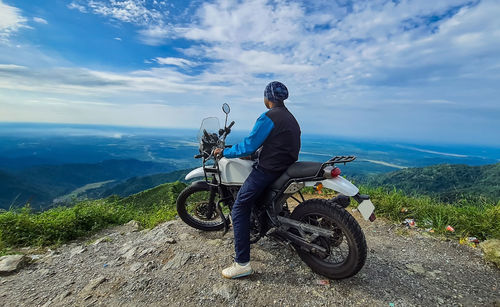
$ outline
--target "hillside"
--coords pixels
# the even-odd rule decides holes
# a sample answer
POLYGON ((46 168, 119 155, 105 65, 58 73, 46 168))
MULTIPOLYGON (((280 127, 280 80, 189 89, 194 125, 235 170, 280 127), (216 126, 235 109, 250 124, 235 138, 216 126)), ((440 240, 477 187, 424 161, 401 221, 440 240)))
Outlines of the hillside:
POLYGON ((102 198, 114 195, 125 197, 157 186, 169 182, 179 181, 184 182, 184 176, 191 170, 180 170, 167 173, 156 174, 145 176, 133 177, 121 182, 109 184, 99 188, 90 190, 86 192, 86 196, 90 198, 102 198))
POLYGON ((409 168, 393 172, 371 176, 359 181, 375 186, 400 189, 406 193, 419 195, 421 194, 430 195, 446 202, 453 202, 463 198, 474 198, 483 197, 495 202, 500 201, 500 163, 480 166, 454 165, 445 164, 430 166, 419 168, 409 168))
POLYGON ((88 163, 53 165, 43 165, 30 167, 19 171, 1 172, 0 177, 0 209, 6 209, 12 204, 18 206, 22 206, 29 201, 33 208, 46 208, 52 205, 52 201, 56 198, 69 194, 86 185, 96 183, 110 181, 121 181, 131 177, 162 173, 173 171, 175 167, 168 163, 159 163, 147 161, 141 161, 133 159, 127 159, 125 160, 108 160, 98 163, 88 163))
POLYGON ((9 174, 5 172, 0 171, 0 209, 8 209, 11 205, 14 206, 17 204, 25 204, 25 203, 35 199, 41 202, 47 202, 51 201, 50 195, 45 191, 34 186, 31 183, 23 181, 22 179, 14 175, 9 174))

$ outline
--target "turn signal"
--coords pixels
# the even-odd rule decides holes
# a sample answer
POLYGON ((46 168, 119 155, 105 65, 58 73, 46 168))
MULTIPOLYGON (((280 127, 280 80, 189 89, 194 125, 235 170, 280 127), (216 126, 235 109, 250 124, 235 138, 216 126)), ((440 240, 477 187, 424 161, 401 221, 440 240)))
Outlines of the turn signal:
POLYGON ((319 182, 315 184, 314 186, 315 190, 319 193, 317 194, 322 194, 322 191, 323 187, 322 183, 319 182))

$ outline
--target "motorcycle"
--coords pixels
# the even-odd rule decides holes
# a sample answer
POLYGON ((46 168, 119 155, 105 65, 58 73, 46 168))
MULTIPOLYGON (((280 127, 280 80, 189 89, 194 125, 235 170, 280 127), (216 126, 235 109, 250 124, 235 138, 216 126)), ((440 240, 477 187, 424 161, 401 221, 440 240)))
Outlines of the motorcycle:
MULTIPOLYGON (((251 217, 251 244, 266 236, 271 236, 292 246, 304 262, 315 272, 331 279, 341 279, 353 276, 363 267, 367 256, 367 247, 364 235, 359 224, 346 209, 352 198, 359 203, 357 208, 365 220, 375 221, 374 206, 369 196, 360 194, 358 188, 340 175, 340 169, 335 165, 355 161, 355 156, 335 156, 325 162, 295 162, 263 193, 252 210, 251 217), (315 198, 306 200, 301 191, 304 187, 312 187, 319 191, 323 188, 332 189, 340 194, 330 199, 315 198), (293 201, 299 204, 292 208, 293 201)), ((190 226, 203 231, 215 231, 224 230, 224 234, 229 230, 231 211, 239 189, 251 171, 255 162, 249 159, 239 158, 232 159, 215 157, 213 153, 215 148, 226 148, 225 140, 235 122, 227 123, 230 106, 225 103, 222 108, 226 116, 224 128, 219 130, 219 120, 214 117, 205 118, 202 122, 198 136, 200 153, 194 157, 202 160, 202 166, 189 172, 184 179, 189 180, 203 178, 193 182, 179 194, 176 205, 179 217, 190 226)))

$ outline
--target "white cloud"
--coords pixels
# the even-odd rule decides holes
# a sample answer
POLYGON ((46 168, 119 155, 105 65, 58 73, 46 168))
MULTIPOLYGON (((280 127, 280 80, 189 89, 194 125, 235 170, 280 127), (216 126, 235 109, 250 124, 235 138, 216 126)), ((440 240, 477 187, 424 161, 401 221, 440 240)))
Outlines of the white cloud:
POLYGON ((0 41, 6 41, 8 37, 19 30, 20 28, 27 27, 26 23, 27 19, 21 15, 21 11, 17 8, 6 4, 1 0, 0 1, 0 41))
POLYGON ((183 58, 167 57, 158 57, 154 59, 158 64, 163 65, 171 65, 183 67, 190 66, 194 66, 197 64, 189 60, 183 58))
POLYGON ((299 4, 291 2, 283 2, 274 6, 266 0, 251 0, 242 2, 236 1, 217 1, 214 3, 207 3, 202 6, 198 13, 199 21, 199 25, 190 28, 185 31, 184 36, 189 39, 211 42, 219 42, 240 43, 244 42, 259 43, 275 46, 278 44, 287 46, 300 35, 302 31, 301 27, 304 19, 304 11, 299 4))
POLYGON ((153 23, 161 23, 163 19, 168 13, 164 6, 167 5, 163 2, 154 2, 155 6, 153 8, 149 8, 146 6, 147 2, 142 0, 123 0, 119 1, 115 0, 105 0, 101 1, 95 0, 89 0, 87 1, 75 1, 68 5, 68 8, 72 9, 76 9, 83 13, 89 12, 118 20, 123 22, 132 23, 140 25, 149 25, 153 23))
POLYGON ((69 4, 66 6, 70 9, 72 9, 80 11, 82 13, 87 13, 87 11, 86 7, 77 3, 73 2, 69 4))
POLYGON ((48 24, 47 20, 44 19, 39 17, 33 17, 33 21, 37 23, 44 24, 48 24))
POLYGON ((110 18, 117 21, 133 24, 139 27, 138 32, 139 36, 139 40, 145 44, 154 46, 164 44, 165 39, 172 37, 174 34, 167 20, 169 13, 169 6, 167 2, 163 1, 127 0, 123 0, 119 1, 115 0, 77 0, 66 6, 71 9, 75 9, 83 13, 91 13, 110 18))
POLYGON ((7 71, 16 71, 23 70, 27 69, 27 67, 19 65, 11 64, 0 64, 0 73, 2 70, 7 71))
POLYGON ((165 44, 165 39, 175 36, 175 33, 171 30, 169 26, 161 25, 152 25, 146 28, 142 29, 138 31, 140 41, 147 45, 157 46, 165 44))
MULTIPOLYGON (((133 97, 147 103, 167 96, 198 105, 196 93, 207 96, 203 104, 214 104, 230 98, 235 109, 256 110, 262 106, 262 90, 266 83, 276 79, 284 82, 290 89, 290 107, 298 111, 297 117, 313 129, 324 127, 324 122, 313 120, 334 112, 340 118, 357 118, 356 127, 347 131, 341 122, 332 122, 330 129, 342 133, 391 135, 398 126, 398 133, 411 135, 412 128, 431 135, 440 125, 453 127, 457 121, 463 123, 455 129, 470 137, 481 127, 489 131, 495 125, 494 116, 500 112, 496 97, 500 94, 496 88, 500 78, 500 6, 497 1, 488 0, 472 2, 467 0, 429 1, 390 1, 382 0, 347 2, 323 0, 313 1, 219 0, 188 6, 187 19, 179 19, 158 3, 138 0, 108 0, 73 1, 68 7, 134 25, 141 42, 150 45, 175 44, 176 39, 183 39, 184 49, 176 49, 182 55, 174 58, 169 52, 143 62, 149 64, 156 63, 164 66, 126 72, 101 71, 80 69, 18 70, 0 66, 0 87, 11 90, 17 88, 27 91, 74 93, 82 96, 133 97), (189 68, 189 73, 178 72, 178 67, 189 68), (313 101, 316 107, 308 108, 313 101), (473 119, 467 120, 464 113, 473 119)), ((255 119, 242 116, 238 127, 249 127, 255 119)))
POLYGON ((182 93, 191 91, 196 92, 219 92, 223 87, 198 80, 169 68, 157 68, 149 70, 140 70, 122 74, 112 72, 75 68, 34 69, 15 65, 0 65, 0 89, 19 90, 30 92, 55 93, 88 96, 108 95, 114 93, 138 93, 142 92, 157 93, 182 93))
POLYGON ((122 41, 122 38, 118 37, 116 37, 112 39, 119 41, 122 41))

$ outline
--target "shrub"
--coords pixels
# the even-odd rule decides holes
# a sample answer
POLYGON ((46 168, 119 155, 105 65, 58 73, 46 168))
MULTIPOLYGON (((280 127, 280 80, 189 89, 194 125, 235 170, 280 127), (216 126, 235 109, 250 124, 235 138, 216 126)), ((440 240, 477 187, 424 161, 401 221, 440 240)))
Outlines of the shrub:
POLYGON ((80 202, 71 207, 56 207, 40 213, 33 212, 29 205, 19 210, 11 210, 0 213, 0 250, 5 252, 6 248, 29 246, 44 246, 58 244, 86 236, 104 228, 114 225, 123 224, 133 219, 138 221, 142 227, 153 227, 160 223, 174 218, 176 214, 175 207, 176 198, 186 185, 176 181, 175 183, 165 184, 122 199, 113 196, 106 199, 80 202))

